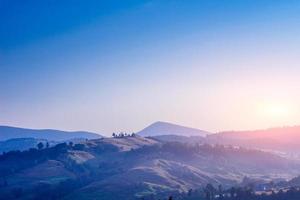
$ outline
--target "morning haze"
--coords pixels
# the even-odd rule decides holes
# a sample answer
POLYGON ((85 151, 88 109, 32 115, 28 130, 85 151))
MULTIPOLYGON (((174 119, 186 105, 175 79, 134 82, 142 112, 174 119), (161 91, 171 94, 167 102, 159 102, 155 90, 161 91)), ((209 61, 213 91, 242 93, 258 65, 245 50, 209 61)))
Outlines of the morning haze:
POLYGON ((0 200, 202 200, 300 200, 300 68, 299 64, 300 44, 300 0, 100 0, 39 0, 0 0, 0 200))

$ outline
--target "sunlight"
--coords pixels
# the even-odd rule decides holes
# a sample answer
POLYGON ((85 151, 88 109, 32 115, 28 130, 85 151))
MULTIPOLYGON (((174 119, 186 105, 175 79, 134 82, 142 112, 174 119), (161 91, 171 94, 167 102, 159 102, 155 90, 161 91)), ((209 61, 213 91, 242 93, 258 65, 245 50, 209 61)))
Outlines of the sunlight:
POLYGON ((277 102, 268 102, 270 103, 266 103, 263 108, 263 112, 266 117, 273 118, 282 118, 286 117, 290 114, 290 110, 289 106, 283 103, 277 102))

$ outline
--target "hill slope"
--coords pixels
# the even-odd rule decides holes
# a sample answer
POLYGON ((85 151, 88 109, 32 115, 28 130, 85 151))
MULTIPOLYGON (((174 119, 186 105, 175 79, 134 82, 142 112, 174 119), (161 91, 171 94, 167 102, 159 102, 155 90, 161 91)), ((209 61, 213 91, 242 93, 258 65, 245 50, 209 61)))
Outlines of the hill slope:
POLYGON ((33 150, 22 152, 13 152, 0 156, 0 195, 13 200, 15 195, 20 195, 20 199, 83 199, 87 200, 92 199, 112 200, 116 199, 133 199, 153 195, 162 196, 204 186, 208 183, 216 185, 221 184, 227 187, 241 182, 245 176, 259 179, 270 180, 274 178, 290 178, 296 176, 300 171, 299 163, 265 152, 240 148, 235 148, 222 146, 200 145, 192 145, 170 142, 161 142, 152 139, 135 136, 136 137, 108 138, 84 141, 80 144, 72 145, 60 144, 53 147, 40 150, 33 150), (13 193, 22 191, 22 193, 13 193))
POLYGON ((56 144, 57 144, 57 142, 53 142, 42 139, 28 138, 14 138, 16 139, 11 139, 4 141, 0 141, 0 154, 3 152, 15 151, 18 150, 23 151, 32 148, 36 148, 38 144, 39 143, 41 142, 46 146, 47 141, 49 145, 52 146, 56 144))

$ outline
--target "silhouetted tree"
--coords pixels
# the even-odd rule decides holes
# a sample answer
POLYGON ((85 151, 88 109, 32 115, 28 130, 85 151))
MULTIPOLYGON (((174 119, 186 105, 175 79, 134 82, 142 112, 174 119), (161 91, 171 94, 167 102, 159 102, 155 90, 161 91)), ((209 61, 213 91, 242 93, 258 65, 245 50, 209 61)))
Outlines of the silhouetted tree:
POLYGON ((192 189, 188 190, 188 191, 187 195, 190 196, 192 195, 193 190, 192 189))
POLYGON ((24 189, 17 187, 19 188, 14 188, 12 189, 12 193, 15 198, 20 198, 22 196, 23 190, 24 189))
POLYGON ((207 200, 211 200, 214 199, 216 191, 216 190, 212 184, 207 184, 204 190, 205 192, 205 196, 207 200))
POLYGON ((83 144, 75 144, 73 147, 74 150, 83 150, 85 147, 85 145, 83 144))
POLYGON ((229 193, 230 191, 230 197, 233 198, 235 196, 236 190, 233 186, 232 189, 231 187, 229 193))
POLYGON ((220 199, 223 199, 223 189, 222 185, 219 185, 218 188, 218 194, 220 199))
POLYGON ((39 142, 37 146, 39 150, 43 149, 44 148, 44 144, 41 142, 39 142))

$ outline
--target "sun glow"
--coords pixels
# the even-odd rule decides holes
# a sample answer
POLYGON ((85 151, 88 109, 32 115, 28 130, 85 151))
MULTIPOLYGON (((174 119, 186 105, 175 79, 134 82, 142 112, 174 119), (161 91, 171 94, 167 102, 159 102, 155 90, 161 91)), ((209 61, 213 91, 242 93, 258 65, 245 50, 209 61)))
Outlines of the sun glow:
POLYGON ((271 104, 270 102, 265 104, 264 103, 263 110, 263 115, 264 113, 265 117, 272 118, 284 118, 288 117, 291 112, 291 111, 288 105, 284 104, 285 103, 281 103, 275 102, 277 103, 272 102, 271 104))

